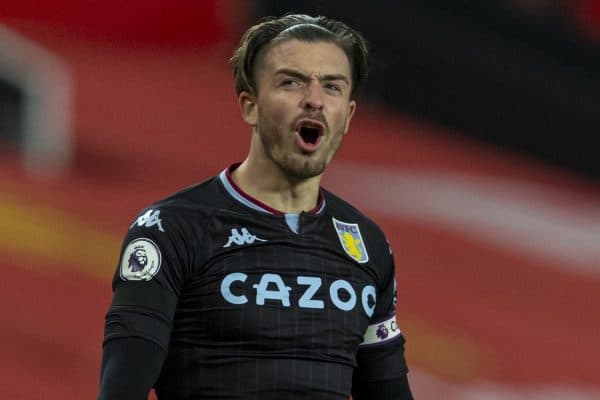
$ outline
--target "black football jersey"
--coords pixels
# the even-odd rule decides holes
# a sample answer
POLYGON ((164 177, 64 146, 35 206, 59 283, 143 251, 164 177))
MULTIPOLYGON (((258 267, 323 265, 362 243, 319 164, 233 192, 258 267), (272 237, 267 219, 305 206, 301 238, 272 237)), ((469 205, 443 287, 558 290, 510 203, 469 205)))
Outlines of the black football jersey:
POLYGON ((158 202, 140 212, 126 235, 118 268, 113 281, 114 299, 107 316, 105 340, 131 336, 141 337, 159 344, 168 354, 155 388, 160 399, 348 399, 353 384, 403 376, 407 371, 403 353, 404 339, 395 320, 396 293, 393 258, 385 236, 375 224, 343 200, 321 188, 319 204, 313 211, 296 214, 285 214, 272 209, 246 194, 229 177, 234 165, 215 177, 158 202), (126 314, 139 323, 110 325, 111 315, 126 314))

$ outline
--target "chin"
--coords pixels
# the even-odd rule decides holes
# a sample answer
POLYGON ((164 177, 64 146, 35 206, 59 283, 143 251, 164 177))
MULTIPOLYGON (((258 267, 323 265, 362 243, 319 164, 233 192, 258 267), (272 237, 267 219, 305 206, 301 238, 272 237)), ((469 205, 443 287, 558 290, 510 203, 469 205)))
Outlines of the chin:
POLYGON ((306 161, 298 168, 296 168, 296 177, 303 179, 313 178, 320 175, 324 172, 327 167, 327 163, 325 161, 315 162, 306 161))
POLYGON ((324 161, 311 161, 305 160, 298 163, 291 163, 283 168, 287 175, 292 177, 298 180, 304 180, 308 179, 313 178, 322 174, 327 167, 327 163, 324 161), (289 165, 294 164, 296 165, 289 165))

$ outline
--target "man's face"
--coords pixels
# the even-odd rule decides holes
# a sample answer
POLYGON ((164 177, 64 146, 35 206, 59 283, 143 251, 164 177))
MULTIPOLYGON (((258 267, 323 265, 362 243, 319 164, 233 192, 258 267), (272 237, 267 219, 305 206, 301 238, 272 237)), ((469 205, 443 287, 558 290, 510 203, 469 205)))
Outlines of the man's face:
POLYGON ((260 139, 262 150, 261 154, 277 166, 290 178, 300 180, 320 175, 325 169, 338 149, 347 130, 355 108, 355 102, 350 100, 351 84, 351 72, 348 58, 342 49, 333 43, 325 42, 307 42, 296 40, 289 40, 277 44, 264 50, 259 54, 256 67, 256 78, 257 94, 252 100, 254 108, 245 117, 247 122, 253 125, 260 139))

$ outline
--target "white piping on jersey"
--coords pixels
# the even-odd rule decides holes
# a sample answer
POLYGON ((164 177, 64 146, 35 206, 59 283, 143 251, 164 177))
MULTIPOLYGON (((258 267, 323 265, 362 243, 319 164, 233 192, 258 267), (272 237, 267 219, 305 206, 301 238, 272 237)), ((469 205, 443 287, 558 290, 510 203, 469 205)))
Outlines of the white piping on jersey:
POLYGON ((317 215, 323 212, 325 208, 326 202, 324 198, 323 200, 320 208, 313 213, 316 214, 317 214, 317 215))
MULTIPOLYGON (((241 194, 230 182, 227 175, 227 168, 219 174, 219 178, 227 191, 234 199, 251 209, 273 215, 273 212, 253 202, 241 194)), ((293 232, 297 234, 299 227, 299 213, 285 213, 284 215, 286 223, 293 232)), ((323 200, 320 208, 314 214, 320 214, 325 208, 326 201, 323 200)))
POLYGON ((264 208, 249 200, 243 196, 232 186, 227 177, 227 168, 218 175, 225 188, 228 193, 235 199, 244 205, 252 209, 266 213, 273 214, 272 212, 264 208))

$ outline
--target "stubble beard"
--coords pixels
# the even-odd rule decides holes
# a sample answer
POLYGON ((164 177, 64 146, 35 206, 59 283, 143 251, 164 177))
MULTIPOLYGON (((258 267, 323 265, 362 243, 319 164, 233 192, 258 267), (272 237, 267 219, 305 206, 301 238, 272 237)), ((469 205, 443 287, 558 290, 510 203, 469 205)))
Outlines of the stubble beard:
MULTIPOLYGON (((329 149, 319 149, 318 154, 303 154, 288 147, 290 142, 295 142, 295 138, 286 138, 276 127, 270 126, 263 130, 259 134, 265 153, 269 159, 278 166, 289 179, 295 181, 301 181, 321 175, 325 170, 341 145, 343 134, 339 132, 334 134, 333 142, 326 143, 322 144, 329 149)), ((294 135, 294 132, 286 132, 287 135, 294 135)), ((294 147, 295 143, 291 145, 294 147)))

